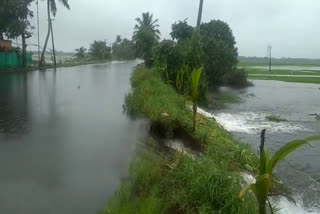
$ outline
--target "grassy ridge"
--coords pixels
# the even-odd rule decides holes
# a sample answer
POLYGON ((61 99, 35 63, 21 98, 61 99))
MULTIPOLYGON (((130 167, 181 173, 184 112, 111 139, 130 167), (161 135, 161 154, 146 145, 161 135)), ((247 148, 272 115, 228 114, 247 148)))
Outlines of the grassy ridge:
MULTIPOLYGON (((241 189, 239 172, 249 169, 256 171, 258 164, 258 159, 249 149, 234 142, 229 133, 213 120, 197 115, 196 131, 193 135, 201 144, 203 148, 203 154, 195 159, 185 154, 163 153, 155 148, 156 144, 152 138, 147 139, 148 143, 133 162, 130 169, 130 178, 123 182, 119 190, 109 202, 106 209, 100 212, 104 214, 115 213, 138 213, 142 214, 153 213, 222 213, 241 213, 246 214, 257 213, 257 206, 252 196, 248 195, 244 203, 238 196, 241 189)), ((187 133, 192 133, 192 114, 187 105, 187 100, 183 97, 178 95, 173 88, 164 83, 156 72, 142 67, 138 67, 131 78, 133 91, 126 99, 126 104, 130 113, 150 118, 151 123, 157 122, 166 125, 169 137, 171 131, 177 127, 182 127, 187 133)))
POLYGON ((273 76, 248 76, 249 79, 266 80, 274 80, 288 82, 306 83, 309 83, 320 84, 320 78, 308 77, 291 77, 273 76))
POLYGON ((273 69, 272 72, 267 71, 269 70, 256 69, 250 68, 246 68, 245 70, 247 74, 257 74, 274 75, 319 75, 320 77, 320 70, 319 72, 305 71, 301 72, 303 71, 287 70, 277 69, 273 69))
POLYGON ((272 72, 270 72, 266 69, 262 69, 253 67, 254 66, 267 66, 267 64, 265 63, 251 62, 241 62, 237 65, 244 68, 245 68, 245 72, 248 74, 248 78, 250 79, 267 80, 275 80, 289 82, 307 83, 311 83, 320 84, 320 75, 320 71, 316 71, 308 70, 307 68, 309 67, 314 66, 318 67, 320 65, 318 64, 305 64, 301 63, 301 64, 297 63, 287 64, 278 64, 273 63, 273 65, 280 66, 301 66, 306 68, 300 71, 287 69, 272 69, 272 72), (306 75, 319 76, 319 77, 307 77, 302 75, 306 75), (275 76, 277 75, 289 75, 287 76, 275 76), (289 76, 291 75, 298 75, 296 76, 289 76))

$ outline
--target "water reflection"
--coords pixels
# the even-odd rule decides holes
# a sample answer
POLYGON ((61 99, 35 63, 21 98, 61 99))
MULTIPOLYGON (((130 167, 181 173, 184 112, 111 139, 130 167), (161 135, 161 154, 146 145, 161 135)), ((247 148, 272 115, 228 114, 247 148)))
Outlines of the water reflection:
POLYGON ((1 77, 0 80, 0 135, 9 136, 13 135, 18 136, 25 134, 28 130, 28 126, 27 124, 29 119, 28 110, 28 89, 27 74, 15 75, 4 74, 2 79, 1 77))
POLYGON ((122 107, 124 96, 130 89, 129 79, 132 67, 136 65, 137 61, 125 62, 127 63, 94 65, 65 68, 58 68, 56 72, 50 71, 37 71, 24 74, 0 74, 0 186, 0 213, 22 213, 26 214, 49 213, 69 214, 74 213, 82 214, 94 213, 104 206, 108 197, 112 195, 123 176, 127 174, 129 161, 134 151, 136 143, 145 134, 145 127, 141 121, 132 121, 122 114, 122 107))

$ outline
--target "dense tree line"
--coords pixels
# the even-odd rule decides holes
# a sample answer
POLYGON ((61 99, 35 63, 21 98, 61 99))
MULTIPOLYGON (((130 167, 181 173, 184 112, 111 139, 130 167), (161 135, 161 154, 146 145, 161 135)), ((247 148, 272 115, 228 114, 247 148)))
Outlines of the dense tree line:
POLYGON ((183 93, 188 93, 190 90, 190 78, 192 71, 203 67, 203 74, 201 78, 199 89, 199 96, 202 101, 206 101, 206 91, 214 89, 224 84, 235 86, 247 86, 247 81, 246 76, 244 72, 237 69, 238 57, 238 52, 233 34, 228 24, 220 20, 213 20, 207 23, 200 24, 199 28, 193 27, 188 24, 186 20, 176 22, 172 24, 172 30, 170 34, 173 39, 165 39, 159 42, 159 37, 160 33, 158 29, 157 19, 153 20, 152 14, 148 13, 143 13, 141 18, 136 18, 137 24, 134 28, 133 40, 138 51, 137 55, 145 60, 146 66, 153 67, 162 74, 164 80, 183 93))
POLYGON ((117 35, 115 42, 110 46, 108 45, 106 41, 98 40, 99 41, 94 41, 90 46, 88 52, 86 48, 82 47, 75 49, 75 55, 77 59, 84 60, 112 60, 110 59, 119 60, 128 60, 135 59, 137 55, 137 53, 134 42, 133 41, 126 38, 122 39, 120 35, 117 35))
POLYGON ((126 38, 124 38, 122 39, 120 35, 117 35, 116 40, 112 45, 112 58, 115 59, 122 60, 126 60, 135 59, 136 57, 136 52, 135 48, 134 43, 133 41, 126 38))

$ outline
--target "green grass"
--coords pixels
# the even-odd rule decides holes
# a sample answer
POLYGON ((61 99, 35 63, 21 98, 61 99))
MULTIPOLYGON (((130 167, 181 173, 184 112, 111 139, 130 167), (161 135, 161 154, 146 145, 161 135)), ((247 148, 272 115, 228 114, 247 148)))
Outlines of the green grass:
MULTIPOLYGON (((238 66, 244 67, 245 71, 248 75, 248 79, 267 80, 275 80, 287 82, 309 83, 311 83, 320 84, 320 71, 314 71, 308 70, 300 71, 285 69, 287 70, 277 69, 272 69, 271 73, 268 70, 264 69, 252 68, 252 66, 266 66, 266 64, 256 63, 251 63, 243 62, 238 64, 240 65, 238 66), (302 75, 308 75, 319 76, 318 78, 312 77, 303 77, 302 75), (273 76, 271 75, 298 75, 298 76, 273 76), (260 76, 255 76, 255 75, 259 75, 260 76), (300 74, 302 76, 300 77, 299 77, 300 74)), ((320 66, 320 65, 306 64, 275 64, 273 65, 294 66, 301 66, 305 67, 316 66, 320 66)))
POLYGON ((281 116, 271 115, 270 116, 266 116, 266 119, 270 121, 277 122, 286 122, 289 120, 279 117, 281 116))
POLYGON ((303 72, 299 71, 289 70, 275 69, 270 72, 267 70, 261 69, 245 68, 245 70, 248 75, 253 74, 257 74, 274 75, 319 75, 320 77, 320 70, 319 72, 305 71, 303 72))
MULTIPOLYGON (((186 155, 170 153, 162 153, 155 147, 156 143, 152 138, 148 138, 148 142, 133 162, 130 171, 130 179, 124 182, 113 198, 109 201, 105 210, 101 211, 102 214, 121 213, 197 213, 224 213, 228 214, 237 213, 244 214, 257 213, 257 207, 255 199, 249 194, 243 202, 238 196, 241 189, 240 180, 240 172, 250 169, 256 173, 258 166, 258 158, 248 148, 235 142, 229 133, 213 120, 197 114, 196 130, 193 135, 201 144, 203 148, 203 154, 195 159, 186 155)), ((192 113, 187 104, 186 98, 177 94, 175 90, 163 82, 157 73, 143 67, 138 67, 131 78, 133 88, 133 92, 126 97, 126 104, 130 113, 148 118, 152 122, 162 123, 168 128, 168 132, 176 127, 181 127, 189 133, 192 133, 192 113)))
POLYGON ((288 82, 306 83, 309 83, 320 84, 320 78, 308 77, 290 77, 272 76, 250 76, 249 74, 248 78, 250 79, 263 80, 274 80, 288 82))
MULTIPOLYGON (((320 60, 318 59, 272 59, 272 65, 283 66, 300 66, 309 67, 320 66, 320 60)), ((238 66, 268 66, 268 59, 264 58, 258 58, 255 60, 247 60, 240 57, 241 59, 239 61, 238 66)))

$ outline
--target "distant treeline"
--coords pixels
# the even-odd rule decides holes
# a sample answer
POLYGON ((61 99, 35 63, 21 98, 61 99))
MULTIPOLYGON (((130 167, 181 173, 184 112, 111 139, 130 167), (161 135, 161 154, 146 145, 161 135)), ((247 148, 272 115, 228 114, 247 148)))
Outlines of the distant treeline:
POLYGON ((89 50, 83 47, 83 46, 77 49, 75 49, 76 55, 75 53, 76 58, 81 59, 107 60, 113 59, 128 60, 136 58, 137 56, 136 50, 133 41, 125 38, 123 40, 120 35, 117 35, 116 40, 110 47, 106 42, 107 41, 97 41, 95 40, 90 46, 89 50))
MULTIPOLYGON (((272 64, 294 65, 320 65, 320 59, 316 59, 298 58, 272 58, 272 64)), ((240 64, 268 64, 268 60, 270 60, 266 57, 250 57, 240 56, 238 57, 240 64)))

